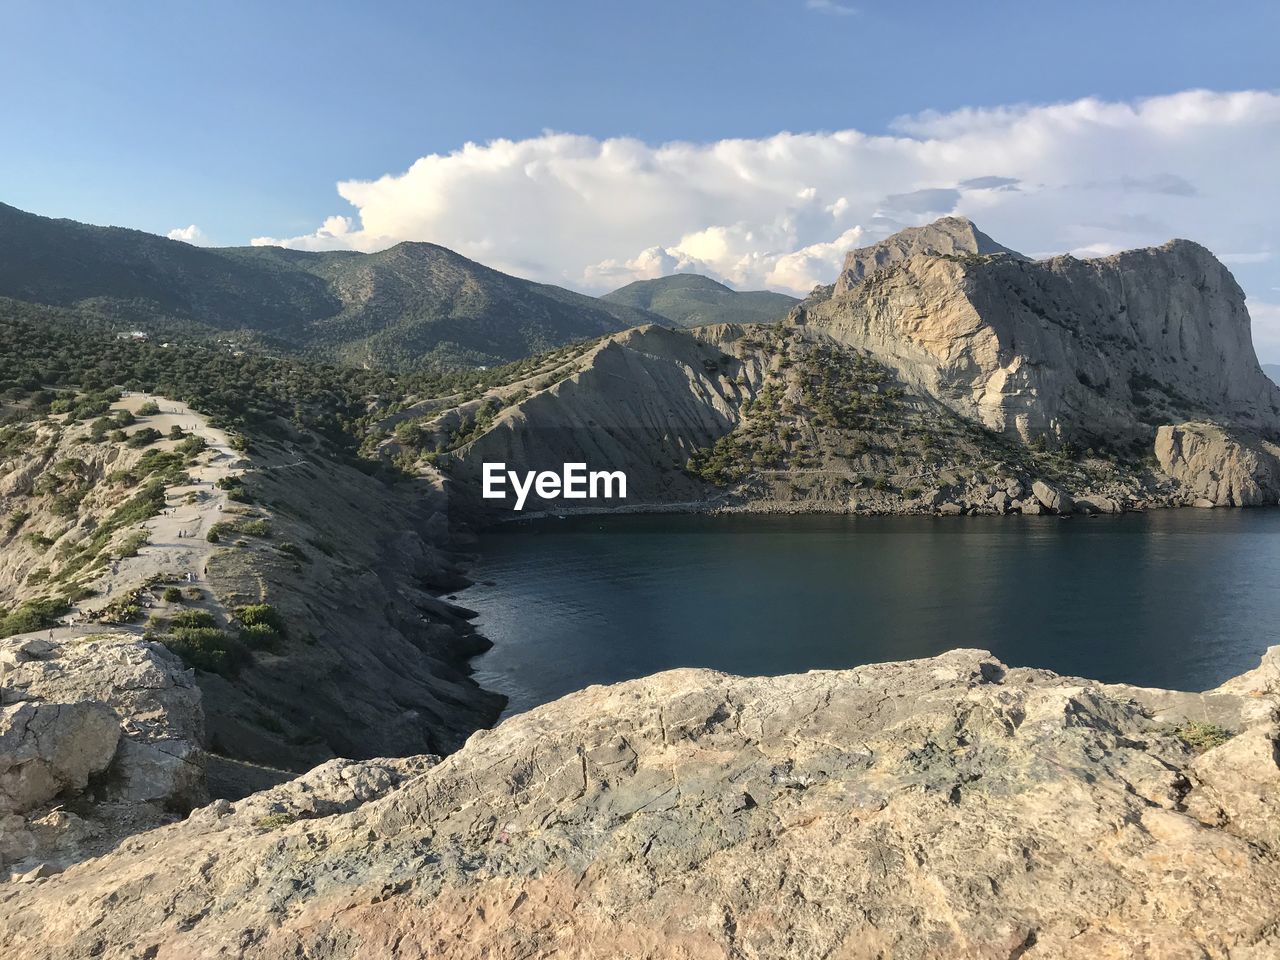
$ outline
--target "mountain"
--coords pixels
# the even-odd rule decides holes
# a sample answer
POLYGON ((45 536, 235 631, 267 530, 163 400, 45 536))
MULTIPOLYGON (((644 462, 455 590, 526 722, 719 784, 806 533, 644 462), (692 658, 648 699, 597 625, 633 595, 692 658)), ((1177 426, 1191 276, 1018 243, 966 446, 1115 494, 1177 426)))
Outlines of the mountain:
POLYGON ((781 318, 799 301, 784 294, 768 291, 739 292, 707 277, 695 274, 679 274, 656 279, 633 282, 600 298, 605 302, 652 312, 685 328, 714 323, 771 322, 781 318))
POLYGON ((1007 256, 1016 260, 1026 260, 1024 256, 997 243, 981 231, 966 217, 945 217, 925 226, 904 229, 879 242, 849 252, 834 288, 836 294, 847 293, 867 276, 893 264, 918 256, 936 257, 1007 256))
MULTIPOLYGON (((455 504, 463 502, 489 460, 543 471, 565 462, 605 463, 628 474, 630 505, 873 512, 1105 512, 1198 502, 1239 506, 1280 500, 1280 389, 1263 375, 1254 354, 1243 294, 1228 270, 1205 249, 1186 240, 1091 260, 1057 257, 1034 263, 987 238, 966 221, 949 220, 849 254, 845 276, 861 270, 860 281, 815 292, 779 325, 710 325, 687 331, 645 326, 609 336, 549 376, 488 398, 484 418, 473 409, 425 417, 420 427, 454 479, 455 504)), ((531 509, 564 511, 581 505, 533 500, 531 509)))
POLYGON ((1244 294, 1227 268, 1205 248, 1186 239, 1085 261, 1064 255, 1032 262, 990 241, 967 221, 948 219, 850 254, 840 280, 828 296, 814 296, 795 311, 793 321, 868 351, 897 371, 905 383, 988 428, 1030 442, 1038 438, 1090 446, 1149 439, 1156 425, 1197 418, 1211 419, 1259 430, 1274 430, 1280 422, 1280 389, 1263 374, 1254 351, 1244 294))
POLYGON ((296 251, 269 247, 201 248, 138 231, 41 217, 0 204, 0 296, 41 304, 90 307, 124 326, 179 322, 208 331, 247 332, 265 336, 278 346, 363 364, 402 366, 424 358, 473 364, 501 363, 567 343, 662 319, 656 314, 503 274, 435 244, 406 242, 377 253, 296 251))

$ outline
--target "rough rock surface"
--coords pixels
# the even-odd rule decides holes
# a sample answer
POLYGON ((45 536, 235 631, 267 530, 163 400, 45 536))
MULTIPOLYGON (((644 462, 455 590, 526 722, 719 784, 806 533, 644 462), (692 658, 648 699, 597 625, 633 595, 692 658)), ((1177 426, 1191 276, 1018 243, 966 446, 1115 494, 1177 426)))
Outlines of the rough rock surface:
POLYGON ((1274 957, 1280 949, 1280 863, 1276 832, 1278 650, 1257 670, 1204 695, 1096 683, 1003 665, 983 651, 957 650, 931 659, 777 678, 740 679, 702 670, 681 670, 611 687, 588 689, 475 735, 462 750, 428 769, 429 762, 332 763, 297 782, 234 804, 221 801, 178 824, 129 839, 108 856, 0 894, 0 940, 25 957, 609 957, 762 958, 771 957, 1274 957), (1234 732, 1193 744, 1187 718, 1234 732))
MULTIPOLYGON (((722 325, 700 329, 699 335, 647 325, 607 338, 583 358, 578 370, 505 412, 489 431, 464 448, 451 476, 454 509, 478 497, 484 462, 501 462, 517 472, 551 470, 558 473, 566 462, 585 462, 595 469, 622 470, 628 477, 628 502, 678 502, 704 499, 708 490, 683 470, 688 457, 729 431, 739 419, 739 408, 761 381, 767 357, 741 362, 728 358, 723 347, 741 336, 741 327, 722 325)), ((545 509, 549 503, 532 492, 524 510, 545 509)))
POLYGON ((201 696, 190 671, 160 645, 121 635, 101 635, 82 640, 0 639, 0 833, 0 867, 18 876, 38 868, 51 870, 108 848, 123 835, 158 825, 206 801, 201 696))
POLYGON ((841 272, 834 287, 834 294, 847 293, 868 276, 890 265, 921 255, 929 256, 1004 255, 1020 260, 1027 259, 1015 251, 1001 245, 982 232, 966 217, 946 217, 926 226, 904 229, 877 243, 850 251, 847 255, 841 272))
POLYGON ((1217 506, 1242 506, 1275 505, 1280 498, 1280 448, 1257 437, 1226 429, 1213 423, 1193 422, 1160 427, 1156 437, 1155 454, 1163 470, 1179 482, 1191 499, 1202 498, 1217 506))
POLYGON ((850 263, 868 265, 858 282, 849 268, 831 298, 805 301, 792 319, 824 330, 846 343, 869 350, 899 372, 905 384, 939 399, 963 416, 1025 440, 1048 434, 1085 445, 1149 438, 1151 424, 1208 416, 1258 429, 1273 429, 1280 421, 1280 390, 1262 373, 1255 355, 1243 293, 1227 268, 1205 248, 1185 240, 1085 261, 1067 255, 1034 262, 1001 253, 989 255, 946 220, 916 231, 892 258, 875 256, 876 247, 850 253, 850 263))

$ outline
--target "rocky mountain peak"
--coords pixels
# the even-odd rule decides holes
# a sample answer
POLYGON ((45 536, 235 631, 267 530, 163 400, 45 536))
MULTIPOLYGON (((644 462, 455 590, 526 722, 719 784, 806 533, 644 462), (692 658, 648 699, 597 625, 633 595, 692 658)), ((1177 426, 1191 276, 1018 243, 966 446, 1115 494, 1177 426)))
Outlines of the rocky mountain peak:
POLYGON ((848 292, 867 276, 889 265, 917 256, 1002 255, 1021 260, 1027 259, 1021 254, 1000 244, 984 233, 970 220, 964 217, 948 216, 923 226, 906 228, 876 243, 849 252, 834 289, 836 295, 848 292))

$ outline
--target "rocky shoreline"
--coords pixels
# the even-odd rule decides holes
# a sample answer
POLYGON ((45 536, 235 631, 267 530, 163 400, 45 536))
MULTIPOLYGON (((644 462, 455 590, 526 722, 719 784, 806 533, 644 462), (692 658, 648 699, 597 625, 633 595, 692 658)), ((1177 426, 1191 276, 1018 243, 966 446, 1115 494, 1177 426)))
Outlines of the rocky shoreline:
POLYGON ((487 957, 1013 957, 1184 956, 1264 958, 1280 950, 1280 834, 1277 827, 1280 648, 1271 648, 1259 668, 1202 695, 1107 684, 1006 665, 981 650, 958 650, 923 660, 772 678, 739 678, 704 670, 679 670, 609 687, 591 687, 476 734, 450 757, 329 763, 285 785, 235 803, 218 800, 179 823, 130 838, 112 852, 51 877, 0 889, 0 938, 27 957, 487 957))

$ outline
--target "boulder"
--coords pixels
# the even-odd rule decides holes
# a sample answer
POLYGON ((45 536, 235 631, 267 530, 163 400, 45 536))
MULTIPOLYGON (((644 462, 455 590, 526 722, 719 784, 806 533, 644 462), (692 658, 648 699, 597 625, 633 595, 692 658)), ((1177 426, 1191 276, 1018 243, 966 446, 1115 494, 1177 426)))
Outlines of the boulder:
POLYGON ((1206 422, 1190 422, 1159 427, 1153 451, 1164 472, 1177 481, 1196 506, 1240 506, 1273 505, 1280 501, 1280 447, 1250 433, 1206 422))
POLYGON ((117 716, 107 705, 97 701, 88 700, 71 703, 24 702, 5 707, 0 716, 0 814, 22 814, 37 808, 62 795, 83 790, 91 777, 106 770, 113 760, 121 732, 117 716))
POLYGON ((1118 501, 1111 497, 1100 494, 1089 494, 1075 499, 1073 508, 1075 512, 1086 514, 1112 514, 1122 512, 1122 507, 1118 501))
POLYGON ((1042 480, 1035 480, 1032 485, 1032 492, 1036 500, 1049 512, 1063 514, 1072 512, 1074 504, 1072 498, 1057 487, 1042 480))
POLYGON ((0 850, 0 866, 15 875, 30 876, 32 869, 55 870, 108 849, 123 836, 158 825, 207 800, 201 697, 190 670, 161 645, 127 635, 100 635, 70 640, 0 639, 0 700, 7 705, 0 716, 0 817, 6 818, 0 850), (73 801, 77 815, 63 814, 55 805, 73 801))

